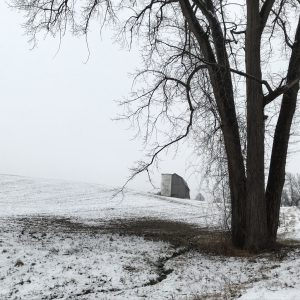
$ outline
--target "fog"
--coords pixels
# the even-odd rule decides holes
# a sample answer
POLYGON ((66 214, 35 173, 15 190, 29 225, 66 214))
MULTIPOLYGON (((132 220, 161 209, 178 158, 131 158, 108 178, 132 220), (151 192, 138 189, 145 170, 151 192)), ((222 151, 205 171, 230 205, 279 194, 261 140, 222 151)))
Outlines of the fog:
MULTIPOLYGON (((60 46, 59 38, 45 37, 40 39, 38 46, 32 49, 21 25, 23 20, 21 15, 7 7, 3 0, 0 4, 0 84, 1 88, 0 111, 0 174, 13 174, 36 177, 57 178, 106 184, 112 186, 121 186, 130 174, 129 169, 135 161, 143 158, 145 154, 140 140, 132 140, 135 131, 129 131, 127 122, 118 122, 111 120, 121 112, 116 102, 129 93, 132 79, 127 75, 133 72, 140 63, 137 51, 130 52, 113 43, 110 34, 104 32, 101 36, 96 30, 88 36, 90 55, 84 38, 78 38, 67 35, 60 46)), ((180 149, 175 159, 172 153, 161 157, 160 170, 154 170, 153 177, 155 185, 159 186, 160 173, 177 173, 186 179, 194 193, 199 189, 200 179, 189 167, 191 149, 185 146, 180 149)), ((136 189, 148 191, 152 189, 147 180, 146 176, 142 175, 133 181, 129 186, 136 189)), ((299 172, 300 154, 294 154, 289 158, 288 171, 299 172)))
MULTIPOLYGON (((61 46, 58 38, 49 37, 40 39, 37 47, 33 49, 21 25, 24 20, 20 14, 8 8, 6 3, 0 2, 1 37, 0 44, 1 67, 0 74, 1 89, 0 112, 0 136, 1 140, 0 155, 0 173, 13 174, 36 177, 57 178, 99 183, 115 186, 121 186, 130 174, 129 168, 133 166, 135 161, 145 157, 141 141, 132 139, 135 132, 128 129, 129 122, 117 122, 112 120, 122 111, 115 101, 126 97, 130 91, 132 80, 128 73, 133 73, 140 63, 137 51, 130 52, 112 41, 110 34, 93 32, 88 36, 88 48, 84 38, 78 38, 68 35, 62 39, 61 46)), ((152 172, 154 183, 159 186, 161 172, 175 172, 185 177, 193 189, 198 188, 198 177, 187 171, 187 160, 190 150, 185 146, 174 159, 173 155, 163 157, 160 169, 152 172)), ((153 189, 144 174, 133 181, 129 186, 136 189, 147 191, 153 189)))

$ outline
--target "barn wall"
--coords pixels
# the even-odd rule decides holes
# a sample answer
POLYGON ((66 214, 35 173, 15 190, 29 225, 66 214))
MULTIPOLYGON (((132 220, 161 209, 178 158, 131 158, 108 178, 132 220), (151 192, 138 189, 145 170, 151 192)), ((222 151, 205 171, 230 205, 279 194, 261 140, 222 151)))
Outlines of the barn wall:
POLYGON ((171 195, 172 176, 172 174, 162 174, 161 187, 161 194, 162 196, 166 196, 170 197, 171 195))
POLYGON ((171 196, 174 197, 188 199, 190 198, 189 191, 189 189, 186 183, 183 179, 183 178, 177 175, 178 174, 173 174, 172 177, 171 196))

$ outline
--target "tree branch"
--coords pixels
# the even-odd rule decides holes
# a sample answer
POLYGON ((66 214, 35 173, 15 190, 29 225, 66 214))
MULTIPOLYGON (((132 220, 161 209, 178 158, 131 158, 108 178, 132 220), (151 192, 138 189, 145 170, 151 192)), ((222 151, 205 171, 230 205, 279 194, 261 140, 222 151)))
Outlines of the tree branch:
POLYGON ((184 16, 188 22, 190 28, 197 40, 200 46, 206 60, 212 63, 216 63, 216 61, 215 56, 210 44, 208 37, 206 33, 200 24, 190 4, 189 0, 179 0, 182 12, 184 16))
POLYGON ((288 84, 287 84, 283 86, 279 87, 266 96, 264 98, 264 106, 268 105, 270 103, 276 99, 276 98, 285 93, 290 89, 294 87, 295 85, 299 83, 300 77, 298 78, 297 78, 288 84))
POLYGON ((261 24, 261 33, 262 33, 265 27, 271 11, 272 11, 272 8, 275 2, 275 0, 266 0, 263 5, 260 12, 261 24))

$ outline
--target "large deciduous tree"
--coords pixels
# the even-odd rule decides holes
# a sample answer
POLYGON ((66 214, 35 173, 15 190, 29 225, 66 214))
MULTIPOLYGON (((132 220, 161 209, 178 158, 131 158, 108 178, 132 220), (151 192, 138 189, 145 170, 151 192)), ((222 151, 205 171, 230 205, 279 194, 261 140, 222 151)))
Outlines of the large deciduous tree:
POLYGON ((98 20, 101 27, 108 23, 119 32, 118 39, 124 36, 130 45, 137 37, 143 46, 141 51, 145 66, 138 73, 135 79, 138 83, 131 97, 122 103, 128 108, 124 117, 131 119, 143 133, 146 144, 151 146, 149 150, 150 160, 139 163, 133 171, 133 176, 149 169, 161 152, 191 135, 203 152, 210 155, 211 163, 226 169, 231 197, 231 220, 232 240, 235 246, 256 251, 272 247, 276 241, 281 196, 284 183, 286 162, 290 133, 298 95, 300 72, 300 27, 299 20, 300 0, 144 0, 13 0, 13 6, 25 12, 26 20, 25 26, 34 42, 40 31, 64 34, 69 27, 73 33, 87 34, 92 19, 98 20), (272 146, 266 149, 266 141, 272 146), (267 113, 273 116, 267 119, 267 113))

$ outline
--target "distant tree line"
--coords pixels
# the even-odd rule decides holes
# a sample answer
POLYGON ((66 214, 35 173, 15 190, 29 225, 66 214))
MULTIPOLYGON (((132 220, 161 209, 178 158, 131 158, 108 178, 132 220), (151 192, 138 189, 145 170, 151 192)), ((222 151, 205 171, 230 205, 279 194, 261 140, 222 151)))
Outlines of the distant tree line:
POLYGON ((297 174, 287 173, 281 201, 281 206, 296 206, 300 207, 300 174, 297 174))

